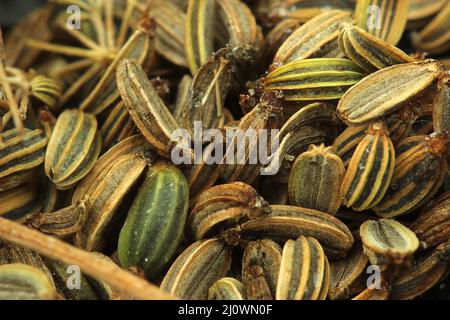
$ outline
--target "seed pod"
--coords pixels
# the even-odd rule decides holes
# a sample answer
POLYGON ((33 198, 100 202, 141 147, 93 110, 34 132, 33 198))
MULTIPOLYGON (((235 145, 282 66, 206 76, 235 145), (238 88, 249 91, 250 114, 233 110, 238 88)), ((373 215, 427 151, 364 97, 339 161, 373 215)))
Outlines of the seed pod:
POLYGON ((276 53, 289 36, 298 28, 303 24, 297 19, 284 19, 277 24, 265 37, 263 46, 261 50, 262 52, 262 57, 261 61, 263 61, 265 66, 271 64, 276 53))
POLYGON ((216 8, 216 0, 189 0, 188 2, 186 19, 185 34, 185 53, 187 62, 192 75, 195 75, 200 67, 205 64, 213 52, 214 32, 214 28, 216 8))
POLYGON ((165 156, 170 156, 170 151, 175 144, 171 139, 172 133, 181 128, 179 126, 162 101, 148 79, 146 74, 140 65, 134 61, 125 59, 120 64, 117 69, 117 84, 122 98, 135 124, 147 141, 160 153, 165 156))
POLYGON ((174 166, 163 163, 158 163, 150 168, 147 173, 146 179, 141 186, 129 210, 127 217, 120 233, 118 245, 118 255, 121 265, 126 268, 137 267, 145 273, 148 279, 152 279, 159 275, 164 268, 170 261, 182 239, 184 227, 187 215, 189 199, 189 192, 186 179, 178 169, 174 166))
POLYGON ((338 57, 341 53, 338 47, 339 25, 345 22, 351 22, 351 13, 339 10, 329 10, 317 16, 298 28, 294 33, 288 37, 278 50, 273 61, 275 66, 306 59, 327 57, 334 58, 338 57))
POLYGON ((393 175, 395 163, 395 151, 392 142, 389 138, 385 127, 383 123, 374 123, 369 128, 366 135, 359 143, 351 159, 346 173, 342 183, 341 190, 344 205, 351 208, 356 211, 363 211, 374 207, 381 201, 387 190, 390 182, 393 175))
POLYGON ((40 75, 38 75, 32 79, 30 83, 31 87, 31 95, 46 105, 53 110, 59 99, 62 93, 62 89, 60 84, 56 81, 47 77, 40 75))
POLYGON ((0 191, 4 191, 15 187, 28 181, 31 175, 33 175, 32 169, 37 167, 44 162, 44 155, 48 140, 41 130, 32 130, 26 129, 22 135, 18 129, 13 129, 0 133, 0 191))
POLYGON ((77 284, 78 286, 71 287, 69 284, 73 284, 71 281, 74 273, 77 269, 57 261, 54 261, 49 259, 45 259, 46 265, 50 269, 55 282, 57 291, 67 300, 106 300, 109 298, 106 292, 99 290, 99 291, 90 283, 97 282, 93 279, 88 277, 81 273, 77 274, 79 277, 77 284))
POLYGON ((344 94, 339 102, 337 109, 340 118, 347 123, 351 125, 358 125, 381 117, 398 109, 430 88, 443 73, 443 68, 438 61, 430 60, 426 60, 417 62, 395 65, 378 71, 366 77, 350 89, 344 94))
POLYGON ((71 188, 77 182, 87 175, 94 165, 100 152, 101 144, 101 139, 97 129, 97 122, 94 116, 75 109, 71 109, 63 112, 58 118, 49 141, 45 157, 45 172, 58 189, 65 190, 71 188))
POLYGON ((184 11, 175 4, 169 1, 157 1, 149 12, 150 17, 152 18, 156 25, 155 32, 155 48, 158 53, 159 54, 171 62, 182 67, 186 67, 187 63, 184 50, 185 36, 186 15, 184 11))
POLYGON ((438 86, 437 93, 433 102, 432 107, 433 127, 435 132, 439 133, 446 132, 450 133, 450 89, 448 84, 443 81, 439 81, 438 86))
POLYGON ((102 126, 101 125, 100 131, 102 138, 102 150, 109 150, 112 146, 134 134, 135 130, 135 127, 133 122, 130 118, 129 114, 123 102, 121 101, 111 109, 109 114, 102 126))
POLYGON ((414 59, 409 56, 401 50, 387 42, 371 34, 356 26, 343 22, 339 39, 339 47, 345 54, 349 58, 363 69, 369 72, 373 72, 397 64, 414 62, 414 59))
POLYGON ((280 246, 271 240, 267 239, 249 242, 246 246, 242 261, 242 277, 247 299, 252 300, 270 300, 274 298, 276 294, 276 290, 281 260, 282 251, 280 246))
POLYGON ((412 268, 404 269, 393 282, 390 294, 391 299, 401 300, 412 299, 422 294, 432 287, 445 277, 450 257, 450 242, 448 241, 439 246, 430 254, 426 257, 418 261, 416 261, 412 268))
POLYGON ((262 40, 262 34, 260 28, 257 24, 252 12, 246 4, 240 0, 217 0, 217 11, 216 34, 217 35, 225 34, 222 38, 226 41, 219 41, 221 47, 229 46, 233 49, 235 56, 239 63, 252 65, 256 63, 257 55, 258 55, 262 40))
POLYGON ((23 185, 7 191, 0 192, 0 216, 2 217, 20 222, 24 222, 28 218, 33 215, 41 211, 42 207, 42 203, 37 191, 34 187, 27 184, 23 184, 23 185))
POLYGON ((445 134, 437 135, 434 134, 430 136, 417 136, 406 138, 399 143, 396 148, 396 162, 393 176, 388 191, 382 200, 373 210, 376 214, 385 218, 389 218, 406 214, 413 211, 431 199, 442 185, 445 175, 445 159, 443 156, 448 148, 448 138, 445 134))
POLYGON ((417 236, 424 248, 432 247, 450 239, 450 191, 448 191, 430 204, 425 206, 421 211, 419 216, 412 224, 410 228, 417 236))
POLYGON ((277 68, 268 74, 263 80, 264 90, 282 90, 285 101, 305 101, 332 100, 341 98, 345 92, 363 78, 363 71, 356 65, 348 59, 336 58, 319 58, 315 59, 308 59, 291 62, 277 68))
POLYGON ((330 277, 330 270, 328 260, 324 253, 323 249, 316 239, 309 237, 300 236, 296 241, 292 240, 288 240, 284 246, 282 255, 277 287, 276 296, 276 300, 325 300, 328 292, 330 277))
POLYGON ((327 255, 331 258, 337 258, 344 257, 353 245, 353 237, 349 229, 338 219, 329 214, 315 210, 293 206, 277 205, 271 205, 272 212, 266 217, 250 220, 242 225, 241 238, 250 240, 266 238, 282 243, 289 239, 296 239, 301 235, 313 237, 317 239, 322 245, 327 255))
POLYGON ((288 188, 289 188, 289 195, 290 203, 296 205, 329 213, 334 215, 340 207, 342 199, 340 193, 341 184, 345 174, 345 167, 341 160, 335 153, 333 147, 327 147, 323 144, 318 147, 312 144, 307 152, 302 153, 295 161, 291 171, 288 188))
POLYGON ((226 277, 217 281, 209 288, 208 295, 208 300, 244 300, 245 298, 244 287, 242 283, 237 280, 233 278, 226 277))
POLYGON ((228 228, 232 228, 249 219, 253 219, 268 214, 270 210, 268 204, 251 186, 241 182, 234 182, 232 183, 218 185, 211 188, 199 195, 194 204, 194 207, 189 217, 187 224, 187 229, 188 235, 192 240, 197 241, 201 239, 217 236, 228 228))
POLYGON ((410 0, 357 0, 357 4, 355 10, 356 25, 377 37, 386 41, 394 45, 396 45, 400 39, 406 26, 410 0))
MULTIPOLYGON (((97 178, 93 179, 92 185, 86 188, 82 196, 86 203, 86 212, 82 218, 80 231, 76 233, 75 242, 79 247, 84 248, 90 251, 101 251, 105 246, 108 240, 117 228, 116 221, 119 221, 124 212, 118 211, 119 206, 124 200, 130 190, 142 174, 147 165, 147 161, 141 154, 129 153, 115 159, 111 166, 106 166, 103 170, 99 172, 97 178)), ((87 179, 90 179, 88 175, 87 179)))
POLYGON ((23 264, 8 264, 4 265, 0 265, 0 299, 13 300, 51 300, 56 299, 57 295, 52 283, 48 278, 44 272, 34 267, 23 264))
POLYGON ((412 231, 395 220, 387 219, 382 219, 378 220, 372 220, 364 222, 360 228, 360 235, 364 247, 364 251, 373 265, 380 265, 382 269, 387 265, 390 264, 400 265, 408 261, 419 247, 419 241, 416 236, 412 231))
POLYGON ((116 69, 118 69, 122 60, 127 59, 135 59, 136 63, 139 64, 143 63, 146 58, 153 55, 153 22, 145 18, 144 19, 125 43, 104 72, 89 96, 85 98, 80 106, 80 109, 97 115, 110 106, 119 98, 119 93, 117 89, 118 85, 116 82, 116 69))
POLYGON ((434 55, 444 53, 450 49, 450 4, 448 1, 446 4, 434 18, 426 27, 419 32, 415 34, 413 34, 412 39, 413 44, 415 47, 434 55))
POLYGON ((332 300, 348 299, 357 292, 363 290, 364 287, 365 269, 368 263, 368 258, 364 253, 361 245, 357 244, 350 251, 346 258, 334 261, 330 263, 330 287, 328 293, 328 297, 332 300))
POLYGON ((161 289, 177 296, 182 299, 194 300, 207 298, 209 288, 218 280, 224 277, 227 273, 230 267, 231 261, 231 248, 224 241, 217 239, 210 239, 196 242, 187 248, 174 262, 165 276, 160 287, 161 289))

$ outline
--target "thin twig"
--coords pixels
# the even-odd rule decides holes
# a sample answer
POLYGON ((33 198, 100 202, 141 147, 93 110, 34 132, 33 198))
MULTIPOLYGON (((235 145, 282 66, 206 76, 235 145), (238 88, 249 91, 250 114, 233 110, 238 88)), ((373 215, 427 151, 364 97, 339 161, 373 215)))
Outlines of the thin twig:
POLYGON ((176 299, 175 297, 163 291, 156 286, 123 269, 118 266, 91 253, 75 247, 56 238, 49 236, 10 220, 0 217, 0 238, 35 251, 43 255, 70 265, 78 265, 85 274, 106 282, 121 291, 126 292, 139 299, 176 299))

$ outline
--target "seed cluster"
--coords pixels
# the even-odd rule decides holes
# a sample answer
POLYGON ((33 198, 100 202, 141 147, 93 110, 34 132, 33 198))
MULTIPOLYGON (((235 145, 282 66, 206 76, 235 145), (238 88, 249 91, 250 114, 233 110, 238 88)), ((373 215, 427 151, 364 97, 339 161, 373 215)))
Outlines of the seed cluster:
POLYGON ((81 13, 68 16, 66 0, 54 0, 25 17, 7 33, 0 30, 0 299, 104 299, 171 298, 223 300, 332 300, 345 299, 362 300, 415 299, 441 283, 449 273, 450 244, 450 0, 270 0, 72 0, 81 13), (80 267, 79 291, 68 287, 71 267, 80 267))

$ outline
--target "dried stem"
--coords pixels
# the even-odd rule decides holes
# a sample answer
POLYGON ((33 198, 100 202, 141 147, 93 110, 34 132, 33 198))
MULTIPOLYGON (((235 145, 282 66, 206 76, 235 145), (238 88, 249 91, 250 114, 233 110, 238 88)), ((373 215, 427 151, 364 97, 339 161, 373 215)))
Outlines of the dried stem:
POLYGON ((106 282, 121 291, 126 292, 139 299, 177 299, 173 296, 164 292, 156 286, 138 277, 114 264, 86 251, 82 250, 53 237, 45 235, 40 232, 27 227, 15 222, 0 217, 0 238, 35 251, 43 255, 67 264, 78 265, 85 274, 106 282))

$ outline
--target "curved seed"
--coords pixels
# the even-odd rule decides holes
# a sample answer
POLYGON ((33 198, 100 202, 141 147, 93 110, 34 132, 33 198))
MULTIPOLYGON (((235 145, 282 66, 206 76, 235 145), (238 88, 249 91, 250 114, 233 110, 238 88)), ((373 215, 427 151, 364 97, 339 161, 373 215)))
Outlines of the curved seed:
POLYGON ((378 71, 366 77, 351 88, 343 95, 339 102, 337 109, 340 118, 347 123, 353 125, 357 125, 379 118, 396 110, 405 105, 411 100, 417 97, 429 88, 443 74, 443 68, 440 63, 434 60, 427 60, 417 62, 395 65, 378 71))
POLYGON ((284 246, 281 261, 276 294, 276 300, 325 300, 328 291, 330 278, 330 272, 328 260, 320 244, 315 238, 300 236, 296 241, 292 240, 288 240, 284 246))
POLYGON ((419 241, 416 236, 412 231, 395 220, 385 219, 378 220, 372 220, 364 222, 360 228, 360 236, 364 247, 364 251, 369 258, 371 264, 383 266, 390 264, 395 264, 399 265, 410 259, 419 246, 419 241))
POLYGON ((351 22, 351 13, 339 10, 328 10, 310 20, 293 32, 280 47, 277 52, 273 61, 274 65, 280 65, 305 59, 328 57, 333 58, 338 57, 340 53, 338 46, 339 28, 340 23, 351 22))
POLYGON ((414 62, 414 59, 409 56, 401 50, 387 42, 369 33, 358 27, 347 23, 343 23, 341 29, 339 40, 339 47, 345 54, 349 58, 363 69, 369 72, 373 72, 397 64, 414 62))
POLYGON ((44 272, 34 267, 23 264, 8 264, 6 265, 0 265, 0 299, 13 300, 51 300, 56 299, 57 295, 52 283, 44 272))
POLYGON ((32 216, 41 211, 42 207, 42 202, 37 191, 34 187, 27 184, 24 184, 8 191, 0 192, 0 216, 8 219, 23 222, 28 218, 32 216))
POLYGON ((56 81, 47 77, 39 75, 32 79, 30 83, 31 87, 31 95, 41 101, 51 109, 53 109, 57 103, 62 94, 62 89, 60 84, 56 81))
POLYGON ((390 182, 394 172, 395 160, 395 151, 392 142, 389 138, 385 127, 383 123, 375 123, 369 127, 367 133, 359 143, 350 161, 344 178, 342 182, 341 191, 344 205, 358 211, 366 210, 375 207, 382 199, 388 189, 390 182))
POLYGON ((233 278, 226 277, 217 281, 209 288, 208 295, 208 300, 242 300, 246 299, 244 288, 243 284, 239 281, 233 278))
POLYGON ((135 133, 135 127, 123 102, 121 101, 112 108, 106 119, 102 125, 100 131, 102 138, 102 149, 107 150, 119 142, 127 138, 135 133))
POLYGON ((293 206, 279 205, 271 205, 272 212, 266 217, 251 220, 241 225, 241 237, 244 239, 254 240, 260 238, 267 238, 282 243, 289 239, 296 239, 301 235, 314 237, 321 243, 327 255, 331 258, 335 258, 344 257, 353 245, 354 240, 352 234, 345 224, 338 219, 329 214, 315 210, 293 206))
POLYGON ((209 239, 196 242, 187 248, 174 262, 165 276, 161 284, 160 288, 181 298, 190 300, 203 299, 207 298, 209 288, 218 280, 224 277, 227 273, 230 267, 231 261, 231 248, 224 241, 217 239, 209 239))

